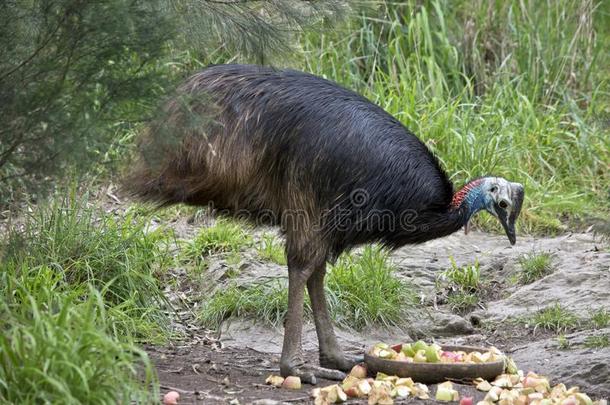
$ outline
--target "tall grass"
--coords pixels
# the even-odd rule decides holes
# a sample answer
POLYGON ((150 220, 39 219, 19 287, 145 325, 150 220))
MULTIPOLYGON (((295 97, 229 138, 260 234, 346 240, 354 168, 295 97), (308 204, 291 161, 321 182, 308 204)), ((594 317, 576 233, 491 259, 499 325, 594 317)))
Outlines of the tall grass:
POLYGON ((143 219, 137 220, 131 213, 121 219, 106 213, 98 206, 90 205, 86 196, 78 196, 73 190, 64 197, 56 197, 48 204, 40 205, 19 224, 9 229, 0 254, 1 262, 31 268, 47 266, 56 270, 66 288, 78 289, 89 284, 102 294, 109 310, 117 314, 115 327, 126 329, 121 333, 132 333, 144 340, 164 340, 167 319, 163 312, 167 302, 160 288, 158 280, 169 257, 164 247, 168 238, 163 229, 147 232, 143 219))
POLYGON ((160 282, 166 262, 167 237, 162 230, 148 231, 143 221, 130 216, 116 217, 72 192, 66 197, 57 197, 49 204, 41 204, 7 230, 0 245, 0 403, 154 403, 158 398, 158 386, 153 368, 145 353, 136 346, 140 342, 164 343, 171 335, 167 313, 170 309, 161 291, 160 282))
POLYGON ((120 403, 152 403, 159 397, 155 374, 147 355, 126 338, 120 340, 104 331, 112 326, 102 294, 91 285, 73 289, 62 285, 61 276, 56 269, 44 266, 35 268, 8 266, 2 266, 0 298, 0 402, 9 404, 46 403, 78 404, 85 403, 115 404, 120 403))
POLYGON ((607 124, 610 76, 604 68, 610 61, 610 57, 604 50, 610 42, 605 26, 610 25, 610 8, 607 3, 592 1, 527 1, 509 0, 500 2, 434 1, 379 2, 378 8, 365 14, 340 33, 318 33, 309 35, 303 39, 305 69, 338 82, 362 93, 397 117, 421 138, 438 156, 457 185, 477 175, 496 174, 525 184, 527 197, 521 222, 530 230, 554 230, 560 228, 559 214, 576 217, 595 212, 608 212, 607 186, 610 182, 610 132, 607 124))

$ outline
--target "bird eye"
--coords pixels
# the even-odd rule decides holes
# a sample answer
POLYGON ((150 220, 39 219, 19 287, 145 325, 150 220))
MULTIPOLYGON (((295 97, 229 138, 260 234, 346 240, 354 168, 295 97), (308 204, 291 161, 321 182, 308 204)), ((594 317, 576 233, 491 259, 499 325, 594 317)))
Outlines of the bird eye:
POLYGON ((506 209, 508 206, 507 202, 503 200, 499 202, 499 207, 503 209, 506 209))

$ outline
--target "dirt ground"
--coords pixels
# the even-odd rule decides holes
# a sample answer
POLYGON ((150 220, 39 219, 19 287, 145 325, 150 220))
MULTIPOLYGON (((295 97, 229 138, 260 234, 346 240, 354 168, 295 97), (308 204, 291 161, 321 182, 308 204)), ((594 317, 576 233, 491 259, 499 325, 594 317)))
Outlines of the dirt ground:
MULTIPOLYGON (((180 393, 180 404, 253 404, 268 405, 285 403, 290 404, 304 404, 313 403, 310 393, 314 386, 306 385, 300 390, 280 389, 264 384, 265 378, 272 373, 277 374, 279 357, 272 354, 259 352, 252 349, 232 349, 214 350, 207 346, 166 349, 150 348, 148 352, 155 363, 161 383, 162 394, 172 389, 180 393)), ((478 400, 482 400, 483 394, 466 385, 456 386, 462 395, 474 396, 478 400)), ((437 402, 430 400, 408 399, 395 402, 399 404, 404 403, 432 404, 437 402)), ((318 387, 336 383, 328 380, 319 380, 318 387)), ((317 352, 307 352, 306 357, 317 358, 317 352)), ((348 403, 365 404, 366 400, 353 400, 348 403)))
MULTIPOLYGON (((351 353, 361 353, 374 342, 401 342, 421 338, 438 342, 487 346, 493 345, 513 357, 520 369, 534 371, 551 378, 551 382, 580 386, 583 391, 598 399, 610 398, 610 348, 586 348, 582 343, 587 336, 610 333, 610 328, 595 330, 584 328, 565 335, 570 349, 559 348, 556 333, 542 332, 515 320, 536 310, 558 302, 584 319, 594 310, 602 308, 610 311, 610 246, 606 240, 592 233, 574 233, 548 238, 520 237, 516 246, 511 247, 504 236, 475 232, 465 236, 461 233, 420 245, 401 248, 390 256, 396 265, 398 275, 416 286, 420 295, 421 309, 402 329, 355 331, 337 330, 341 345, 351 353), (450 265, 451 257, 460 265, 478 260, 485 277, 493 287, 485 302, 477 309, 466 314, 455 314, 438 300, 436 281, 439 274, 450 265), (548 251, 553 255, 554 273, 527 286, 508 282, 518 270, 518 258, 525 253, 548 251)), ((184 279, 184 269, 175 269, 177 283, 168 294, 172 300, 185 306, 177 328, 187 333, 188 339, 165 347, 148 347, 147 351, 157 367, 163 393, 173 389, 181 394, 180 404, 245 404, 312 403, 311 386, 305 385, 302 390, 292 391, 265 386, 264 381, 269 374, 278 374, 282 330, 246 320, 229 321, 217 332, 204 330, 194 322, 191 315, 197 311, 198 286, 184 279)), ((245 284, 274 277, 287 277, 283 266, 261 261, 254 252, 244 252, 237 279, 238 283, 245 284)), ((205 282, 223 288, 229 267, 222 257, 217 257, 208 268, 205 282)), ((180 238, 190 239, 203 224, 193 219, 179 218, 171 225, 180 238)), ((303 341, 305 358, 317 361, 317 343, 313 326, 305 324, 303 341)), ((476 400, 484 396, 464 384, 458 388, 462 395, 474 395, 476 400)), ((437 403, 433 401, 409 399, 399 403, 437 403)), ((318 386, 328 385, 330 381, 320 381, 318 386)), ((430 389, 432 398, 435 390, 431 385, 430 389)), ((354 404, 367 402, 351 400, 354 404)))

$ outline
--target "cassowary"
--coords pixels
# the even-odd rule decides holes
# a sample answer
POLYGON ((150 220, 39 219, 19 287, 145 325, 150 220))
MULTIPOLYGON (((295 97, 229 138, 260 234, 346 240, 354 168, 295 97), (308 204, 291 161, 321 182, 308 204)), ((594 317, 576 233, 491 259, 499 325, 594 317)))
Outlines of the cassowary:
POLYGON ((340 253, 360 244, 378 242, 390 248, 422 242, 448 235, 466 226, 475 213, 484 209, 499 219, 511 244, 515 243, 515 221, 520 211, 524 193, 522 186, 499 177, 482 177, 471 181, 454 194, 452 184, 434 156, 422 142, 393 117, 363 97, 334 83, 304 72, 249 65, 218 65, 209 67, 191 77, 165 105, 161 115, 145 132, 140 141, 141 157, 126 180, 126 185, 137 196, 160 205, 182 203, 199 206, 211 206, 221 214, 248 217, 252 222, 279 225, 285 235, 289 282, 289 297, 280 367, 282 375, 298 375, 306 382, 315 383, 316 376, 340 378, 353 364, 341 351, 336 339, 325 299, 323 285, 327 263, 334 261, 340 253), (310 297, 319 344, 320 367, 304 363, 301 354, 301 336, 305 287, 310 297))

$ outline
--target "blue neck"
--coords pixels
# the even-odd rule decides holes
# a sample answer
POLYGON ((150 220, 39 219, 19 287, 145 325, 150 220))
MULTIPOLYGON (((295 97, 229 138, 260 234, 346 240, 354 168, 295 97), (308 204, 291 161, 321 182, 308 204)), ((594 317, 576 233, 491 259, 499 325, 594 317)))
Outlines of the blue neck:
POLYGON ((466 195, 462 204, 462 207, 464 207, 465 223, 474 215, 485 208, 484 194, 480 186, 469 191, 467 195, 466 195))

